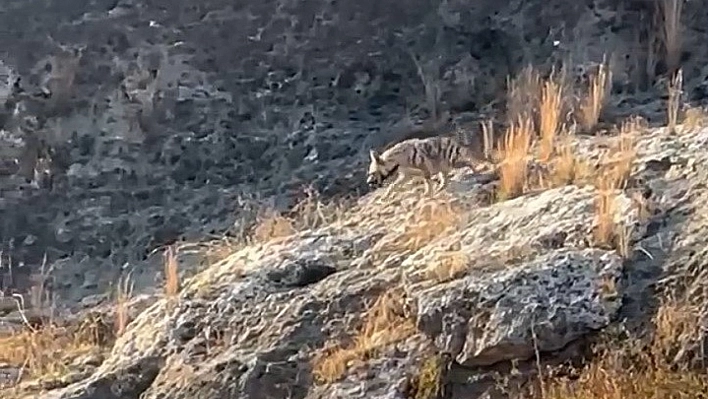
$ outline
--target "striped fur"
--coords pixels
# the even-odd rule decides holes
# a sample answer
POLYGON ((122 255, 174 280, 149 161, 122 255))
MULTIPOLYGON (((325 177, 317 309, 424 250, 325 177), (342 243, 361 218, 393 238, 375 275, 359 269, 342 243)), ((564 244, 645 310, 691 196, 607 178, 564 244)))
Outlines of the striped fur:
POLYGON ((457 138, 440 136, 421 139, 416 138, 401 141, 382 153, 370 149, 370 163, 367 175, 367 184, 373 187, 379 186, 391 176, 397 173, 397 178, 388 188, 385 194, 387 198, 395 188, 414 178, 422 178, 426 186, 426 195, 433 195, 432 177, 437 176, 440 180, 436 192, 442 191, 447 185, 447 178, 452 169, 464 166, 469 166, 476 170, 478 166, 491 164, 485 159, 482 148, 477 145, 463 145, 457 138))

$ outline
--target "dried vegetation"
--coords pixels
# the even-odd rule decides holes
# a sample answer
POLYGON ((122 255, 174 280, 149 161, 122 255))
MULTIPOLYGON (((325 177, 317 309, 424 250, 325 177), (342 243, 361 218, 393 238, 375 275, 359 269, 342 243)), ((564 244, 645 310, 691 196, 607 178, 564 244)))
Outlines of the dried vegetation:
MULTIPOLYGON (((593 360, 571 377, 550 378, 545 376, 541 382, 543 399, 656 399, 701 398, 708 392, 708 376, 705 372, 705 360, 702 354, 695 351, 696 343, 701 342, 705 333, 701 327, 705 321, 701 317, 701 312, 685 301, 670 300, 662 304, 653 320, 653 334, 646 338, 632 337, 622 337, 606 338, 596 347, 593 360)), ((528 395, 535 398, 540 395, 528 395)))
POLYGON ((405 297, 393 290, 382 293, 365 314, 363 324, 358 331, 347 343, 337 342, 326 348, 313 358, 313 373, 318 383, 325 383, 337 381, 353 369, 364 366, 366 361, 376 355, 379 350, 409 337, 416 332, 414 321, 405 313, 405 297))

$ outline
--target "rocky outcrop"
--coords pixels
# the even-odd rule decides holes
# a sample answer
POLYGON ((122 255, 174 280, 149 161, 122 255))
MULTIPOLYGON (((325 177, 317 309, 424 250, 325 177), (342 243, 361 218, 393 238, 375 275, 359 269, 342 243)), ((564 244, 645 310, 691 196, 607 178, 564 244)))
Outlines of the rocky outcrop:
MULTIPOLYGON (((242 248, 187 281, 178 297, 161 299, 136 317, 104 362, 88 378, 41 396, 45 398, 86 399, 183 397, 404 398, 412 377, 428 356, 447 356, 448 362, 439 378, 450 398, 472 397, 493 389, 492 370, 508 361, 522 362, 559 353, 616 320, 641 318, 650 297, 646 288, 656 284, 659 275, 673 276, 706 228, 694 210, 708 194, 704 188, 706 158, 699 147, 708 137, 708 129, 669 136, 661 129, 644 133, 638 140, 637 179, 643 180, 652 205, 637 206, 631 190, 618 194, 615 220, 628 228, 628 258, 590 245, 594 216, 594 188, 571 186, 546 190, 491 205, 475 201, 489 184, 485 178, 461 171, 450 184, 449 192, 433 200, 421 200, 421 185, 385 204, 377 193, 366 196, 326 226, 242 248), (334 351, 328 343, 333 339, 342 344, 341 375, 321 366, 334 351), (390 298, 376 320, 371 318, 375 299, 390 298), (666 159, 666 168, 655 168, 660 159, 666 159)), ((588 153, 596 151, 589 142, 588 153)))
POLYGON ((434 288, 420 295, 418 317, 419 329, 432 337, 440 350, 454 355, 459 363, 465 366, 486 366, 505 360, 528 359, 538 351, 545 353, 560 350, 568 344, 608 325, 616 315, 620 305, 621 294, 611 289, 620 279, 623 261, 617 255, 595 250, 586 250, 581 252, 555 251, 524 264, 520 268, 487 276, 463 279, 453 284, 434 288))

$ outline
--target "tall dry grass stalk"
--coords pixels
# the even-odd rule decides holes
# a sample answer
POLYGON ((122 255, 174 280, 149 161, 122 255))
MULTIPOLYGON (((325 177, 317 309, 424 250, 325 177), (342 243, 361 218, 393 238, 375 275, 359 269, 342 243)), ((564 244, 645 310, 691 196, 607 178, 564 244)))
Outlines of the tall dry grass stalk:
POLYGON ((681 19, 683 4, 684 0, 657 0, 656 2, 660 33, 659 36, 663 45, 665 60, 669 75, 673 75, 678 71, 680 67, 683 38, 681 19))
POLYGON ((124 333, 129 321, 129 303, 132 296, 133 284, 129 275, 120 279, 116 287, 116 302, 115 329, 116 336, 119 337, 124 333))
POLYGON ((681 108, 681 104, 683 84, 683 76, 682 71, 680 68, 669 82, 668 87, 667 121, 667 127, 670 133, 676 133, 676 129, 679 119, 679 112, 681 108))
POLYGON ((573 183, 576 179, 579 173, 579 164, 573 148, 573 143, 574 135, 565 129, 559 137, 558 143, 554 151, 556 155, 553 161, 553 169, 550 180, 552 187, 558 187, 573 183))
POLYGON ((594 205, 595 224, 595 228, 593 232, 594 244, 603 247, 610 247, 614 245, 614 241, 616 229, 616 223, 615 223, 617 188, 618 181, 612 178, 616 176, 614 176, 613 172, 597 179, 596 193, 594 205))
POLYGON ((500 183, 498 193, 498 199, 503 200, 513 198, 524 193, 528 175, 528 165, 529 157, 534 131, 532 118, 528 115, 527 117, 519 118, 518 122, 509 126, 503 138, 503 140, 496 154, 499 164, 500 183))
POLYGON ((175 298, 179 291, 179 269, 176 251, 172 246, 168 246, 164 255, 164 276, 165 280, 164 285, 164 293, 169 298, 175 298))
POLYGON ((483 137, 483 152, 486 159, 488 159, 492 156, 494 135, 494 126, 492 120, 488 120, 480 123, 482 131, 483 137))
POLYGON ((616 211, 616 200, 620 190, 624 189, 631 176, 633 164, 636 157, 636 137, 643 129, 642 121, 637 118, 630 118, 622 123, 619 136, 607 155, 596 179, 595 222, 594 238, 597 245, 615 247, 620 244, 617 240, 621 239, 624 227, 615 221, 616 211))
POLYGON ((578 118, 582 127, 588 131, 593 129, 598 123, 608 95, 611 89, 611 73, 607 61, 603 60, 598 66, 596 72, 590 76, 586 95, 581 99, 578 118))
POLYGON ((616 176, 612 177, 617 180, 618 188, 624 188, 631 176, 633 164, 636 157, 636 144, 637 138, 646 128, 645 121, 637 117, 633 117, 627 119, 621 123, 619 135, 616 139, 614 145, 610 148, 609 157, 612 162, 612 173, 616 176))
POLYGON ((540 74, 533 66, 529 65, 522 70, 516 77, 512 78, 507 77, 507 119, 509 123, 513 123, 521 119, 533 119, 536 114, 539 107, 542 84, 542 80, 540 74))
POLYGON ((540 102, 539 118, 540 122, 539 131, 540 137, 539 160, 542 162, 547 162, 553 154, 556 136, 562 123, 561 119, 563 103, 563 85, 550 79, 543 84, 540 102))

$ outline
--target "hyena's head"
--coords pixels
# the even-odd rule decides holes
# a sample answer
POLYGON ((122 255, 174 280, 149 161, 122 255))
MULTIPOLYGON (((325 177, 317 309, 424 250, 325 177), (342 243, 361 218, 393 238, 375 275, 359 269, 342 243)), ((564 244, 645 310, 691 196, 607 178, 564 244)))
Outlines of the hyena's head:
POLYGON ((367 183, 371 188, 379 186, 390 176, 396 171, 398 165, 390 162, 386 162, 379 153, 374 150, 370 150, 370 162, 367 174, 367 183))

